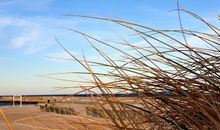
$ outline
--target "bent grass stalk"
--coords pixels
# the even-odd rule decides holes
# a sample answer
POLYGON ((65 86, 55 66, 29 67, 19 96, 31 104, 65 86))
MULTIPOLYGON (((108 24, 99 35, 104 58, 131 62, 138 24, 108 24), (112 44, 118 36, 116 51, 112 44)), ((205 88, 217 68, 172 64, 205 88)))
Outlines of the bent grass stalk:
MULTIPOLYGON (((119 37, 120 41, 104 41, 79 31, 72 29, 67 29, 84 37, 93 48, 105 61, 105 62, 87 60, 83 55, 83 59, 78 59, 73 55, 57 40, 60 45, 73 59, 63 59, 72 61, 77 62, 85 68, 87 72, 78 72, 56 73, 43 76, 48 77, 58 75, 90 75, 92 79, 88 82, 78 82, 82 88, 80 92, 91 93, 94 88, 98 89, 100 93, 106 96, 101 95, 95 99, 99 107, 96 107, 104 112, 106 119, 112 121, 112 128, 138 130, 147 129, 220 129, 220 61, 219 63, 220 52, 219 48, 220 42, 220 31, 217 27, 206 21, 198 15, 182 9, 178 9, 179 16, 181 12, 188 14, 210 29, 211 33, 194 30, 183 29, 182 25, 180 22, 181 30, 159 30, 135 23, 113 19, 75 15, 67 15, 85 18, 100 20, 106 22, 112 22, 123 27, 128 30, 133 32, 132 36, 141 38, 145 42, 146 47, 134 45, 124 38, 119 37), (131 93, 137 95, 134 97, 135 103, 132 104, 118 98, 113 94, 123 92, 125 95, 131 93), (98 47, 102 45, 119 53, 116 59, 98 47), (198 39, 200 44, 205 46, 192 47, 187 37, 193 37, 198 39), (106 71, 95 71, 94 66, 105 68, 106 71), (179 35, 184 37, 184 42, 174 36, 179 35), (125 48, 129 48, 130 51, 120 48, 116 45, 120 45, 125 48), (134 112, 135 116, 131 117, 130 110, 134 112), (109 79, 107 82, 103 77, 109 79), (161 39, 161 36, 167 39, 161 39), (161 43, 157 46, 155 43, 161 43)), ((54 59, 61 59, 63 58, 53 57, 54 59)), ((53 78, 58 80, 58 78, 53 78)))
POLYGON ((5 122, 9 130, 14 130, 13 127, 9 121, 7 117, 1 108, 0 109, 0 114, 5 122))

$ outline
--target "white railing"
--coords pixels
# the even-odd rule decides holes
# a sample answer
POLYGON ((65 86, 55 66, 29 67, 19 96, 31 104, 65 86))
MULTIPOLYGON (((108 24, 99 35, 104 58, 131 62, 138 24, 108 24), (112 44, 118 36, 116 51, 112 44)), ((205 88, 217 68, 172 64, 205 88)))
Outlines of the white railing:
MULTIPOLYGON (((15 105, 15 98, 16 96, 14 94, 12 98, 14 99, 12 99, 13 101, 13 108, 15 105)), ((20 107, 22 107, 22 95, 20 95, 20 100, 19 98, 20 102, 20 107)))

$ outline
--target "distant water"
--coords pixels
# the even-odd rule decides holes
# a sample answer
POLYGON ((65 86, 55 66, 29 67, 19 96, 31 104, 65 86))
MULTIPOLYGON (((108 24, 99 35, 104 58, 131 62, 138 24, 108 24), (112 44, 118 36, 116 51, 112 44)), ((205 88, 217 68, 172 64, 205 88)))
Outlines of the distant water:
MULTIPOLYGON (((0 102, 0 107, 3 106, 12 106, 14 104, 11 102, 0 102)), ((37 103, 24 103, 21 105, 35 105, 37 103)), ((21 104, 19 102, 15 102, 15 106, 19 106, 21 104)))
POLYGON ((12 105, 12 103, 6 102, 0 102, 0 106, 8 106, 12 105))

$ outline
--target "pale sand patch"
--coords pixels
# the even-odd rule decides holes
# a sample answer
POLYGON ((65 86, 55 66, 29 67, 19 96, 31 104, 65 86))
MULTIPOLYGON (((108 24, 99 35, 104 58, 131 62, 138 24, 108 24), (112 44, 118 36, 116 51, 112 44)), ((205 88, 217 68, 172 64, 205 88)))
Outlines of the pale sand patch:
MULTIPOLYGON (((40 111, 39 107, 32 105, 29 106, 17 107, 11 107, 13 106, 7 107, 1 107, 5 113, 7 115, 8 119, 14 128, 14 130, 44 130, 48 129, 53 130, 76 130, 91 129, 100 130, 104 129, 106 130, 110 129, 103 119, 90 117, 83 114, 84 115, 78 114, 80 115, 64 115, 51 113, 43 112, 40 111)), ((2 119, 1 117, 0 120, 0 130, 7 130, 7 129, 6 125, 2 119)))

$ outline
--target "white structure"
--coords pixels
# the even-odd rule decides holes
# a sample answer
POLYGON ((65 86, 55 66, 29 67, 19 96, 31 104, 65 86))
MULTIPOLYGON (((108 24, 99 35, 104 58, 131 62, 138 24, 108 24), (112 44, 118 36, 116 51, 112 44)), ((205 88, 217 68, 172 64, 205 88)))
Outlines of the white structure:
POLYGON ((15 96, 13 94, 13 108, 15 105, 15 96))
MULTIPOLYGON (((16 99, 15 101, 16 96, 14 94, 12 98, 13 102, 13 108, 15 105, 15 103, 16 99)), ((19 101, 20 99, 20 107, 22 107, 22 95, 18 96, 20 97, 19 101)))
POLYGON ((20 95, 20 107, 22 107, 22 95, 20 95))

